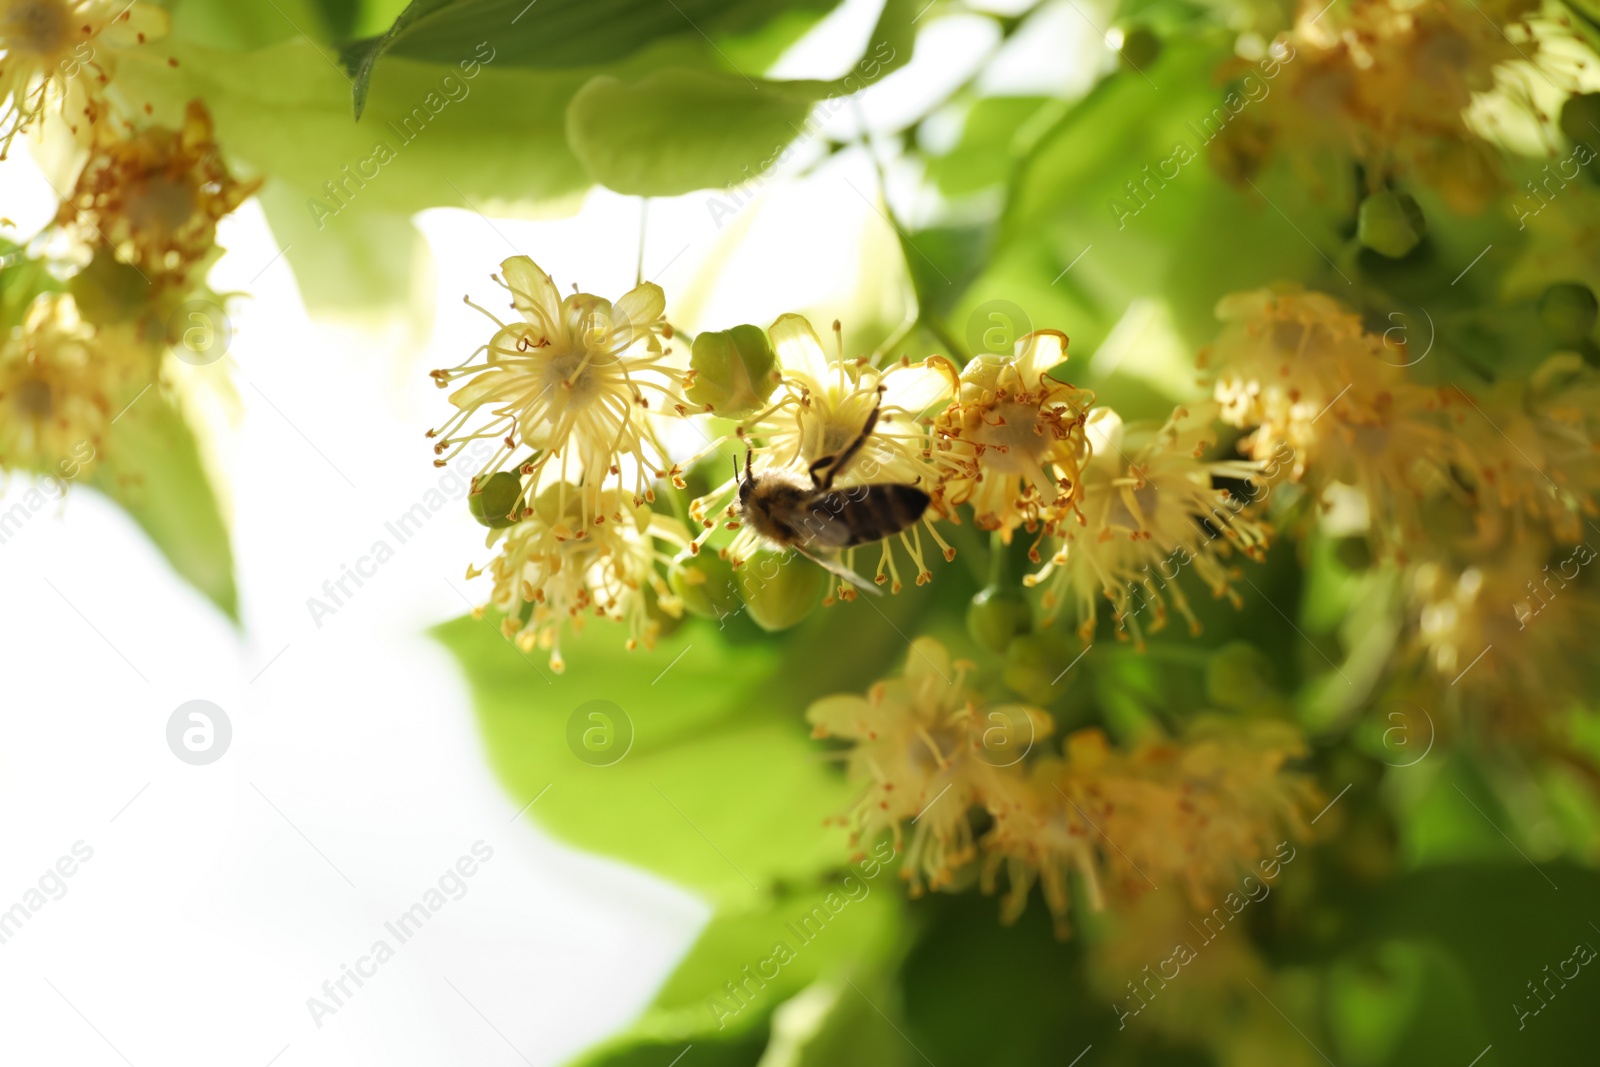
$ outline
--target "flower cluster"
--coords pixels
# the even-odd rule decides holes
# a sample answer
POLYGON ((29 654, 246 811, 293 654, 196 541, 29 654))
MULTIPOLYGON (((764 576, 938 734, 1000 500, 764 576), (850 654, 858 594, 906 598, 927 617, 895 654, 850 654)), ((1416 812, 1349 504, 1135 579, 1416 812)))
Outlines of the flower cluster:
POLYGON ((663 409, 684 415, 684 372, 672 365, 664 295, 658 286, 644 282, 615 302, 578 291, 563 299, 551 278, 526 256, 505 259, 498 282, 508 291, 517 318, 508 323, 485 311, 496 326, 491 338, 460 366, 431 372, 441 389, 460 382, 448 398, 457 412, 439 428, 428 431, 441 467, 475 440, 498 444, 473 481, 473 497, 495 502, 483 521, 491 527, 490 545, 503 539, 501 554, 489 565, 495 581, 492 603, 506 614, 504 626, 523 645, 549 651, 553 668, 561 671, 560 629, 591 615, 627 623, 631 644, 653 645, 655 629, 647 608, 647 593, 658 608, 675 615, 680 609, 661 575, 674 564, 656 542, 686 550, 690 540, 677 519, 651 512, 655 480, 667 477, 672 466, 655 416, 663 409), (527 453, 519 462, 509 463, 520 449, 527 453))
MULTIPOLYGON (((1330 7, 1315 0, 1303 0, 1290 28, 1276 44, 1295 58, 1284 64, 1283 88, 1262 102, 1262 111, 1229 132, 1228 147, 1252 168, 1273 144, 1294 144, 1301 165, 1318 149, 1362 163, 1372 192, 1397 175, 1414 174, 1438 189, 1458 211, 1477 212, 1506 184, 1497 150, 1484 136, 1485 120, 1473 119, 1474 104, 1495 92, 1524 114, 1538 114, 1523 66, 1542 63, 1541 39, 1529 22, 1538 5, 1525 0, 1465 5, 1446 0, 1353 0, 1330 7)), ((1555 71, 1548 64, 1535 68, 1538 77, 1549 78, 1555 71)))
POLYGON ((816 736, 849 741, 847 767, 866 790, 846 821, 858 846, 889 832, 900 850, 907 825, 911 827, 901 873, 916 890, 951 886, 975 870, 987 892, 1007 885, 1001 916, 1011 922, 1021 913, 1036 882, 1063 936, 1068 930, 1069 878, 1075 873, 1092 908, 1135 898, 1155 879, 1180 882, 1200 910, 1286 833, 1301 840, 1310 834, 1306 817, 1320 800, 1312 781, 1288 765, 1307 753, 1294 728, 1268 720, 1245 725, 1200 719, 1182 741, 1149 742, 1119 752, 1097 728, 1068 735, 1060 757, 1046 753, 1053 720, 1041 710, 1023 705, 986 706, 966 684, 967 670, 931 638, 914 640, 903 676, 880 681, 863 696, 843 695, 821 699, 806 713, 816 736))
POLYGON ((11 274, 0 331, 0 401, 7 413, 0 425, 0 467, 41 472, 80 471, 105 453, 105 436, 128 409, 162 380, 164 353, 191 323, 172 315, 185 300, 199 297, 218 307, 223 300, 206 287, 202 270, 217 257, 216 224, 249 197, 261 183, 237 181, 221 158, 210 114, 200 100, 191 101, 178 130, 147 122, 149 108, 133 109, 114 92, 118 56, 168 32, 168 14, 157 6, 123 0, 0 0, 0 159, 18 136, 59 113, 75 137, 78 167, 71 192, 59 203, 51 238, 22 245, 6 256, 11 274))
POLYGON ((0 159, 5 159, 16 136, 41 125, 51 112, 60 112, 79 141, 89 142, 113 126, 114 108, 105 91, 112 78, 118 54, 166 34, 170 22, 165 11, 151 4, 121 0, 3 0, 0 4, 0 159))

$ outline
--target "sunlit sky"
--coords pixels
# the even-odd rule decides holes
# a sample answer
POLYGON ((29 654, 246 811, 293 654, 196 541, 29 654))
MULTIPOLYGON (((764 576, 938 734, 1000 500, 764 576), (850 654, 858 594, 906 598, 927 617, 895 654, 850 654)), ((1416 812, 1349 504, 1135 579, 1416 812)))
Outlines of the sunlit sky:
MULTIPOLYGON (((486 556, 482 531, 454 499, 331 616, 314 619, 306 604, 441 481, 422 431, 439 419, 444 402, 425 370, 458 362, 485 338, 485 321, 460 298, 493 299, 492 273, 507 255, 528 253, 563 285, 615 296, 634 284, 640 237, 640 201, 596 190, 575 217, 551 221, 488 220, 470 211, 436 208, 417 217, 433 256, 433 286, 415 317, 426 325, 312 322, 258 205, 250 203, 223 225, 213 287, 250 293, 234 305, 236 336, 227 360, 202 368, 170 363, 173 385, 206 398, 208 450, 229 503, 242 607, 238 629, 177 578, 130 520, 96 493, 79 488, 40 511, 0 547, 0 642, 7 669, 0 789, 9 829, 0 858, 0 910, 8 908, 79 842, 93 854, 0 950, 0 1062, 163 1065, 557 1064, 626 1023, 644 1006, 709 915, 703 903, 650 877, 549 841, 490 774, 464 682, 452 659, 424 633, 488 596, 463 573, 486 556), (306 1006, 479 841, 494 851, 449 904, 319 1028, 306 1006), (166 747, 166 725, 175 708, 197 698, 220 705, 233 724, 230 750, 208 767, 183 764, 166 747)), ((876 173, 862 150, 847 150, 813 169, 821 145, 803 147, 731 217, 717 217, 708 192, 649 203, 643 274, 666 288, 672 320, 687 331, 770 320, 793 309, 850 322, 894 323, 905 311, 901 263, 877 204, 876 173)), ((827 120, 830 136, 896 129, 950 92, 997 44, 991 24, 973 17, 931 20, 912 63, 827 120)), ((994 93, 1081 91, 1108 56, 1091 25, 1093 5, 1049 4, 984 87, 994 93)), ((854 64, 881 3, 851 0, 779 64, 778 76, 836 76, 854 64)), ((55 194, 21 152, 0 166, 0 211, 28 233, 53 213, 55 194)), ((11 478, 0 511, 22 500, 34 483, 11 478)), ((912 218, 927 207, 909 197, 896 207, 912 218)))

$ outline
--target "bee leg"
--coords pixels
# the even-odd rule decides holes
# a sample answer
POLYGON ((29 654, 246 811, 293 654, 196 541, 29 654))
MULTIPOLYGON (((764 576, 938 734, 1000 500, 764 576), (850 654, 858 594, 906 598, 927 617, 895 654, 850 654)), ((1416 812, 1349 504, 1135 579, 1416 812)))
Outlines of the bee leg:
POLYGON ((871 410, 860 433, 841 451, 835 455, 820 458, 812 463, 809 469, 814 485, 821 490, 830 490, 836 476, 844 472, 865 444, 874 430, 878 421, 884 387, 880 385, 871 410), (818 470, 827 468, 819 478, 818 470))

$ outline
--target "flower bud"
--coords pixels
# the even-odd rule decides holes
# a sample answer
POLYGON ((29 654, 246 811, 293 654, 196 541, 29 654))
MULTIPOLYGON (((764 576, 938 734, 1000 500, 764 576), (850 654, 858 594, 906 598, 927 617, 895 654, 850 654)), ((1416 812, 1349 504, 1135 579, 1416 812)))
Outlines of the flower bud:
POLYGON ((755 553, 735 572, 738 588, 751 617, 762 629, 773 632, 790 628, 804 619, 819 602, 824 588, 831 580, 826 571, 800 556, 763 550, 755 553))
POLYGON ((1207 661, 1206 674, 1207 697, 1212 704, 1245 712, 1271 711, 1281 705, 1281 699, 1272 682, 1272 664, 1265 654, 1249 642, 1233 641, 1216 651, 1207 661))
POLYGON ((1561 343, 1572 345, 1578 344, 1591 337, 1600 308, 1595 295, 1587 286, 1576 282, 1561 282, 1549 286, 1540 297, 1538 308, 1541 321, 1561 343))
POLYGON ((1386 190, 1363 199, 1358 212, 1358 239, 1362 245, 1388 258, 1397 259, 1404 257, 1417 247, 1426 231, 1426 221, 1414 198, 1409 195, 1386 190))
POLYGON ((1147 27, 1141 25, 1131 27, 1122 33, 1122 39, 1117 49, 1120 63, 1124 70, 1135 71, 1142 71, 1150 66, 1159 58, 1162 48, 1161 39, 1147 27))
POLYGON ((1046 631, 1018 636, 1011 641, 1006 650, 1002 679, 1009 688, 1031 702, 1043 706, 1051 705, 1065 692, 1063 675, 1082 651, 1082 646, 1058 633, 1046 631))
POLYGON ((686 611, 703 618, 718 619, 739 613, 743 605, 735 585, 735 573, 730 563, 715 552, 707 551, 696 554, 686 552, 677 557, 669 577, 672 588, 682 601, 686 611))
POLYGON ((104 324, 127 321, 145 309, 152 294, 152 286, 135 266, 119 262, 109 251, 102 251, 92 259, 87 267, 69 280, 67 286, 84 318, 89 321, 104 324))
POLYGON ((976 594, 969 605, 966 616, 968 632, 979 645, 993 652, 1004 653, 1017 635, 1025 633, 1031 628, 1032 616, 1030 605, 1015 588, 988 587, 976 594))
POLYGON ((1600 144, 1600 93, 1589 92, 1573 95, 1563 103, 1558 123, 1563 134, 1573 143, 1583 142, 1592 145, 1600 144))
POLYGON ((501 471, 485 477, 475 478, 472 491, 468 497, 468 508, 475 520, 484 526, 493 529, 509 527, 518 520, 511 513, 521 495, 521 478, 515 471, 501 471))
POLYGON ((779 381, 774 350, 766 332, 755 326, 746 324, 724 331, 700 333, 693 341, 690 364, 695 378, 684 394, 692 403, 708 407, 717 415, 735 419, 747 416, 761 409, 779 381))

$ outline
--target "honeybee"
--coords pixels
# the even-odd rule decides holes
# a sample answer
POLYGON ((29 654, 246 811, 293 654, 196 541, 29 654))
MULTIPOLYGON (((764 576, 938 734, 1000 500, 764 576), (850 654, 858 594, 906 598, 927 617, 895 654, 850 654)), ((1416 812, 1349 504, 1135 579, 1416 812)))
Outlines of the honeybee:
POLYGON ((880 590, 843 565, 816 553, 834 552, 885 539, 909 528, 922 518, 931 496, 914 485, 894 483, 856 485, 836 490, 833 483, 849 469, 877 425, 883 390, 882 386, 860 433, 838 453, 814 459, 808 467, 809 484, 787 472, 768 472, 756 477, 751 469, 753 451, 747 450, 742 473, 734 460, 741 520, 766 540, 782 548, 792 548, 834 574, 875 595, 880 590))

